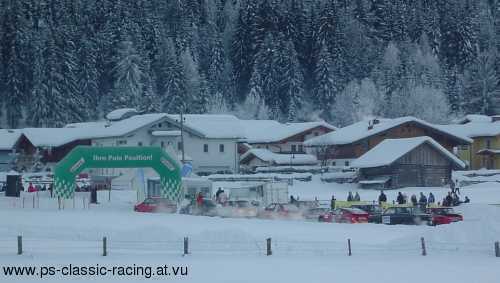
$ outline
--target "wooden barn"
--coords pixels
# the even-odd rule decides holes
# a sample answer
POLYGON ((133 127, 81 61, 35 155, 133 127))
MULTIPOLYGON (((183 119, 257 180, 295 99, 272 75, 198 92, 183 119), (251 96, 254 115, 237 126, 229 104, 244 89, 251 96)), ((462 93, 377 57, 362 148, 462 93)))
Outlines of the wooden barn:
POLYGON ((359 169, 359 183, 362 188, 372 188, 376 189, 385 188, 418 187, 426 187, 441 186, 449 182, 452 169, 461 169, 465 168, 465 164, 457 157, 431 138, 425 137, 406 138, 400 139, 386 139, 369 151, 353 162, 352 166, 359 169))

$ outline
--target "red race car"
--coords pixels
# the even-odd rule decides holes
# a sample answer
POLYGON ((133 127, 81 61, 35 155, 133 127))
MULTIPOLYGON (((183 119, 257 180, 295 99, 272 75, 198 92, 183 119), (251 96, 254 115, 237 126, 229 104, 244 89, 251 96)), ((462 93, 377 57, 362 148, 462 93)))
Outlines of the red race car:
POLYGON ((449 224, 453 222, 463 221, 463 217, 461 214, 454 212, 453 208, 449 207, 439 207, 435 208, 429 208, 427 213, 431 214, 432 220, 432 224, 434 225, 449 224))
POLYGON ((348 223, 368 223, 369 214, 361 209, 353 208, 340 208, 333 211, 323 214, 319 216, 319 222, 327 222, 348 223))
POLYGON ((175 213, 177 210, 177 204, 173 201, 162 198, 147 198, 142 202, 134 206, 134 211, 139 212, 147 212, 151 213, 154 212, 158 212, 175 213))

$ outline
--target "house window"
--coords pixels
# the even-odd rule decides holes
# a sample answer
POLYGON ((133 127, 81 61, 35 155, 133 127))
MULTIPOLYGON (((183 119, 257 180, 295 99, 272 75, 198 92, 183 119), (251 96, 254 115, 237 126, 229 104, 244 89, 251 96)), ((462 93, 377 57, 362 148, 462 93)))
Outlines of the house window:
POLYGON ((142 142, 138 142, 138 146, 143 146, 143 143, 142 142))
POLYGON ((292 145, 291 147, 291 151, 294 152, 296 152, 296 145, 292 145))
POLYGON ((208 144, 204 144, 203 147, 204 152, 207 153, 208 153, 208 144))
POLYGON ((219 152, 223 153, 224 151, 224 144, 220 144, 219 147, 219 152))
POLYGON ((320 134, 318 132, 314 132, 314 136, 318 136, 320 134))
POLYGON ((344 164, 346 167, 349 166, 349 161, 345 161, 344 164))
POLYGON ((162 127, 162 123, 159 123, 158 126, 158 128, 161 128, 162 127))
POLYGON ((180 151, 183 149, 182 146, 182 142, 178 142, 177 147, 179 152, 180 151))
POLYGON ((164 148, 165 146, 165 145, 164 141, 161 141, 161 148, 164 148))
POLYGON ((127 144, 127 140, 118 140, 117 143, 117 145, 126 145, 127 144))
POLYGON ((491 141, 492 140, 488 139, 486 141, 486 148, 489 149, 491 148, 491 141))
POLYGON ((303 149, 303 145, 300 145, 298 146, 299 152, 304 152, 303 149))
POLYGON ((332 161, 332 166, 336 166, 336 161, 332 161))

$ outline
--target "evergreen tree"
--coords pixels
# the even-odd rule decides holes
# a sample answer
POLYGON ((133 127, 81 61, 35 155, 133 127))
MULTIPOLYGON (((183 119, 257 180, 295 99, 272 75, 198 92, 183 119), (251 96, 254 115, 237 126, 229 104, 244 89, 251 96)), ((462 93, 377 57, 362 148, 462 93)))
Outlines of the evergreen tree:
POLYGON ((325 119, 329 120, 328 114, 331 108, 335 102, 335 98, 338 91, 336 87, 335 79, 333 75, 332 68, 333 62, 331 58, 331 55, 327 48, 326 44, 323 45, 319 54, 319 61, 318 61, 315 73, 316 81, 315 99, 314 100, 319 109, 323 110, 323 115, 325 119))

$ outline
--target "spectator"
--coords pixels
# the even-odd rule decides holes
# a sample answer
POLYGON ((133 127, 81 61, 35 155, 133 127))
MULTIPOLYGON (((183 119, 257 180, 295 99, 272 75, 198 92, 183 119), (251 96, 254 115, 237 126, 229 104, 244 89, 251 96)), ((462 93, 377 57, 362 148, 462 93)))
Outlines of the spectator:
POLYGON ((411 202, 413 206, 416 206, 418 202, 417 199, 416 195, 414 194, 412 194, 411 198, 411 202))
POLYGON ((432 193, 431 191, 429 194, 428 201, 428 203, 431 204, 435 203, 435 198, 433 194, 432 193))
POLYGON ((349 192, 348 194, 347 201, 350 202, 354 200, 353 197, 352 192, 349 192))
POLYGON ((353 200, 356 201, 360 201, 360 194, 359 196, 358 192, 356 192, 353 200))
POLYGON ((196 198, 196 204, 200 207, 202 206, 203 202, 203 196, 201 192, 199 192, 196 198))
POLYGON ((397 203, 401 205, 405 203, 405 199, 402 193, 400 192, 398 192, 397 201, 397 203))
POLYGON ((443 201, 443 206, 451 206, 453 202, 453 200, 451 192, 450 191, 443 201))
POLYGON ((420 191, 419 205, 423 208, 425 208, 427 205, 427 201, 428 203, 427 197, 421 192, 420 191))
POLYGON ((331 210, 334 210, 336 205, 336 203, 335 205, 336 200, 334 196, 335 195, 332 195, 331 202, 330 201, 330 206, 331 210))
POLYGON ((296 202, 296 201, 293 195, 291 195, 290 198, 290 203, 293 204, 296 202))
POLYGON ((450 180, 450 188, 452 193, 456 192, 455 191, 455 182, 452 180, 450 180))
POLYGON ((36 192, 37 190, 30 181, 28 188, 28 192, 36 192))
POLYGON ((378 199, 379 204, 387 202, 387 197, 384 192, 385 191, 381 190, 378 199))
POLYGON ((458 179, 456 179, 455 186, 455 191, 459 196, 460 194, 460 184, 458 179))
POLYGON ((470 203, 470 198, 469 200, 468 196, 465 196, 465 199, 463 203, 470 203))

